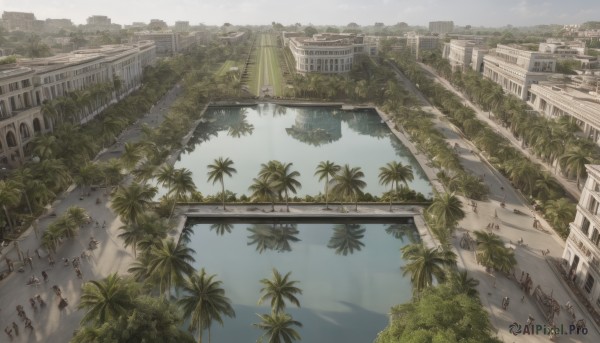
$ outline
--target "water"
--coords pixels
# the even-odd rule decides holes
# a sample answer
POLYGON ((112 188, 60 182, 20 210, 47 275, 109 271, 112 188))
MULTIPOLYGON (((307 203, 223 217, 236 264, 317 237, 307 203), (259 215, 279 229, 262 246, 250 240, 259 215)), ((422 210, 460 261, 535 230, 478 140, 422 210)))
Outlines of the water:
POLYGON ((343 111, 329 107, 301 107, 295 108, 269 104, 262 104, 253 107, 231 107, 209 108, 204 119, 208 122, 199 125, 187 148, 179 157, 176 168, 189 168, 193 173, 193 178, 199 191, 205 195, 216 194, 221 191, 220 184, 207 183, 207 166, 220 157, 231 159, 237 172, 232 178, 225 177, 225 188, 238 196, 251 194, 248 188, 260 170, 260 165, 271 160, 278 160, 285 163, 293 162, 293 170, 299 171, 302 188, 298 190, 297 196, 324 194, 324 183, 314 176, 315 169, 321 161, 329 160, 340 165, 348 164, 352 167, 361 167, 365 175, 366 188, 363 190, 377 196, 390 189, 378 184, 379 168, 394 160, 412 166, 415 180, 409 183, 410 188, 431 197, 431 186, 419 165, 409 151, 391 132, 374 111, 343 111))
POLYGON ((197 268, 204 267, 209 274, 217 274, 236 312, 236 319, 224 318, 224 328, 214 322, 211 332, 213 342, 232 343, 255 342, 262 335, 262 331, 251 324, 260 322, 257 313, 263 314, 270 313, 269 302, 257 307, 261 287, 259 280, 270 277, 272 268, 276 268, 282 274, 292 271, 290 280, 297 280, 304 294, 298 296, 302 308, 286 303, 286 311, 303 324, 298 330, 303 342, 320 343, 342 342, 349 343, 370 343, 388 323, 388 314, 391 306, 409 301, 412 292, 408 277, 403 277, 400 269, 403 264, 399 248, 419 240, 418 233, 412 224, 292 224, 288 223, 222 224, 195 224, 192 242, 188 245, 196 251, 197 268))

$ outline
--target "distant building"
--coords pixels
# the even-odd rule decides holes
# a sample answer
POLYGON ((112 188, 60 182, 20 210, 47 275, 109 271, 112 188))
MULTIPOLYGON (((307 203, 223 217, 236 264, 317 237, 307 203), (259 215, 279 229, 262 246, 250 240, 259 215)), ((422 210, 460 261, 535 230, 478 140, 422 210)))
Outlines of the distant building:
POLYGON ((111 92, 108 97, 97 98, 89 106, 80 108, 78 113, 74 114, 75 122, 84 123, 92 119, 101 111, 141 85, 143 68, 154 63, 155 55, 153 42, 146 41, 133 44, 103 46, 99 48, 81 50, 45 58, 20 60, 17 64, 0 66, 0 166, 18 166, 31 156, 30 143, 36 133, 47 132, 53 129, 52 118, 42 112, 42 106, 46 103, 80 90, 93 90, 95 85, 102 84, 113 85, 117 78, 120 82, 120 88, 111 92))
POLYGON ((146 29, 148 25, 146 23, 142 22, 134 22, 130 25, 124 25, 125 29, 146 29))
POLYGON ((490 79, 500 85, 508 93, 514 94, 519 98, 523 100, 527 99, 528 90, 530 85, 547 79, 550 74, 555 72, 556 64, 556 58, 549 54, 524 50, 522 47, 515 45, 499 45, 495 49, 491 49, 488 54, 483 57, 483 76, 490 79))
POLYGON ((303 37, 305 36, 304 32, 291 32, 283 31, 281 34, 282 41, 284 46, 288 46, 289 44, 289 39, 293 37, 303 37))
POLYGON ((133 40, 135 42, 149 40, 154 42, 156 47, 156 57, 169 57, 188 49, 192 46, 199 43, 204 37, 203 33, 199 32, 192 32, 188 33, 184 32, 160 31, 142 31, 134 33, 133 40))
POLYGON ((121 29, 121 25, 112 23, 110 18, 106 16, 98 15, 94 15, 87 18, 87 24, 80 26, 81 29, 88 32, 101 31, 112 31, 121 29))
POLYGON ((44 22, 36 19, 33 13, 21 12, 10 12, 4 11, 2 15, 2 25, 6 31, 24 31, 26 32, 39 31, 43 28, 44 22))
POLYGON ((600 165, 585 165, 588 177, 582 190, 581 196, 577 205, 577 212, 574 220, 570 225, 570 231, 562 257, 563 267, 568 276, 581 291, 583 295, 597 311, 600 311, 600 217, 599 211, 600 197, 600 165))
POLYGON ((416 34, 413 32, 406 34, 406 46, 415 57, 419 59, 421 55, 420 52, 425 51, 436 50, 438 46, 439 41, 439 37, 435 36, 425 36, 416 34))
POLYGON ((433 34, 441 34, 441 35, 452 32, 454 29, 454 25, 453 21, 431 21, 433 22, 429 22, 429 31, 433 34))
POLYGON ((585 136, 600 145, 600 96, 598 93, 600 82, 600 77, 589 74, 585 74, 571 77, 560 75, 551 76, 548 81, 541 82, 531 85, 527 101, 530 106, 535 110, 544 115, 551 118, 557 118, 561 116, 568 116, 574 119, 576 123, 580 126, 585 136))
POLYGON ((111 19, 106 16, 97 15, 93 15, 93 16, 87 18, 87 25, 100 26, 110 26, 111 24, 111 19))
POLYGON ((148 25, 148 29, 151 30, 156 31, 160 31, 167 30, 168 28, 168 26, 165 21, 158 19, 151 19, 149 24, 148 25))
POLYGON ((61 30, 73 30, 75 27, 70 19, 50 19, 50 18, 45 20, 45 30, 46 32, 55 33, 60 31, 61 30))
POLYGON ((364 41, 364 36, 353 34, 337 34, 323 33, 321 34, 316 34, 312 37, 293 37, 289 38, 289 46, 296 63, 296 71, 302 74, 309 73, 325 73, 330 74, 345 73, 351 70, 354 59, 357 54, 368 54, 372 51, 369 46, 364 41))
POLYGON ((174 27, 174 31, 190 31, 190 26, 189 21, 176 21, 174 27))

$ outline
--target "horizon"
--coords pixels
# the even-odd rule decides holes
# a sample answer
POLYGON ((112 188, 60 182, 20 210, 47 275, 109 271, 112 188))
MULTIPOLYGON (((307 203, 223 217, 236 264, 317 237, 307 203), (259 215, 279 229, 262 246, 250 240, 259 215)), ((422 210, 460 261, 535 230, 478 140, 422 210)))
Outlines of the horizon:
POLYGON ((376 22, 383 22, 387 27, 403 21, 411 26, 428 26, 429 21, 453 21, 456 26, 467 26, 489 28, 505 27, 509 25, 516 27, 528 27, 540 25, 558 25, 581 24, 587 21, 600 20, 594 17, 600 10, 600 2, 591 0, 575 0, 568 3, 552 0, 508 0, 502 3, 471 0, 457 0, 450 2, 439 0, 426 0, 419 2, 404 0, 380 0, 366 5, 359 0, 330 0, 325 3, 315 0, 307 0, 301 3, 291 1, 257 0, 208 0, 198 3, 192 0, 174 0, 169 4, 136 0, 125 2, 114 0, 106 0, 102 2, 102 9, 98 11, 96 3, 89 0, 82 0, 75 2, 63 0, 22 0, 18 2, 11 0, 0 0, 0 7, 6 12, 29 12, 34 14, 38 20, 53 19, 71 19, 75 25, 85 24, 88 17, 95 15, 103 15, 109 17, 112 23, 129 26, 132 22, 148 22, 152 19, 162 19, 171 27, 177 21, 189 21, 192 26, 201 24, 220 26, 227 22, 237 26, 252 26, 269 25, 274 21, 286 26, 300 23, 304 26, 345 26, 353 21, 361 26, 372 26, 376 22))

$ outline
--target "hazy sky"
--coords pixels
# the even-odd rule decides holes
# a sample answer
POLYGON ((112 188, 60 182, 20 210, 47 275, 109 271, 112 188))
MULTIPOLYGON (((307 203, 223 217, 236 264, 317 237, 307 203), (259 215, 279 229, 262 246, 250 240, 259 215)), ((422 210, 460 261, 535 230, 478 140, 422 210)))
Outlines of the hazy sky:
POLYGON ((371 25, 375 22, 382 22, 388 26, 403 21, 411 25, 425 25, 432 20, 453 20, 456 25, 491 26, 526 26, 538 24, 576 24, 591 20, 600 20, 600 0, 293 0, 92 0, 0 0, 0 10, 13 11, 33 12, 37 19, 56 18, 71 18, 75 24, 83 24, 89 15, 105 15, 110 17, 113 23, 128 24, 134 21, 148 22, 154 18, 164 19, 170 26, 177 20, 186 20, 193 24, 202 23, 210 25, 221 25, 225 22, 236 24, 269 24, 273 21, 281 22, 285 25, 294 23, 322 25, 328 24, 345 25, 350 22, 355 22, 361 25, 371 25))

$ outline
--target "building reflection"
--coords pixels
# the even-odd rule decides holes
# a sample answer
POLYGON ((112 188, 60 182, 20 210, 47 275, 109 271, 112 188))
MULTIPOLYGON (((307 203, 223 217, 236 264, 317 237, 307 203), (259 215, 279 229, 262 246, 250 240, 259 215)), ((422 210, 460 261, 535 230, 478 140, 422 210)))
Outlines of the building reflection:
POLYGON ((331 113, 331 109, 312 108, 300 108, 296 109, 296 116, 294 125, 290 128, 285 128, 288 135, 301 142, 314 146, 318 146, 334 142, 340 139, 342 136, 341 117, 331 113))

